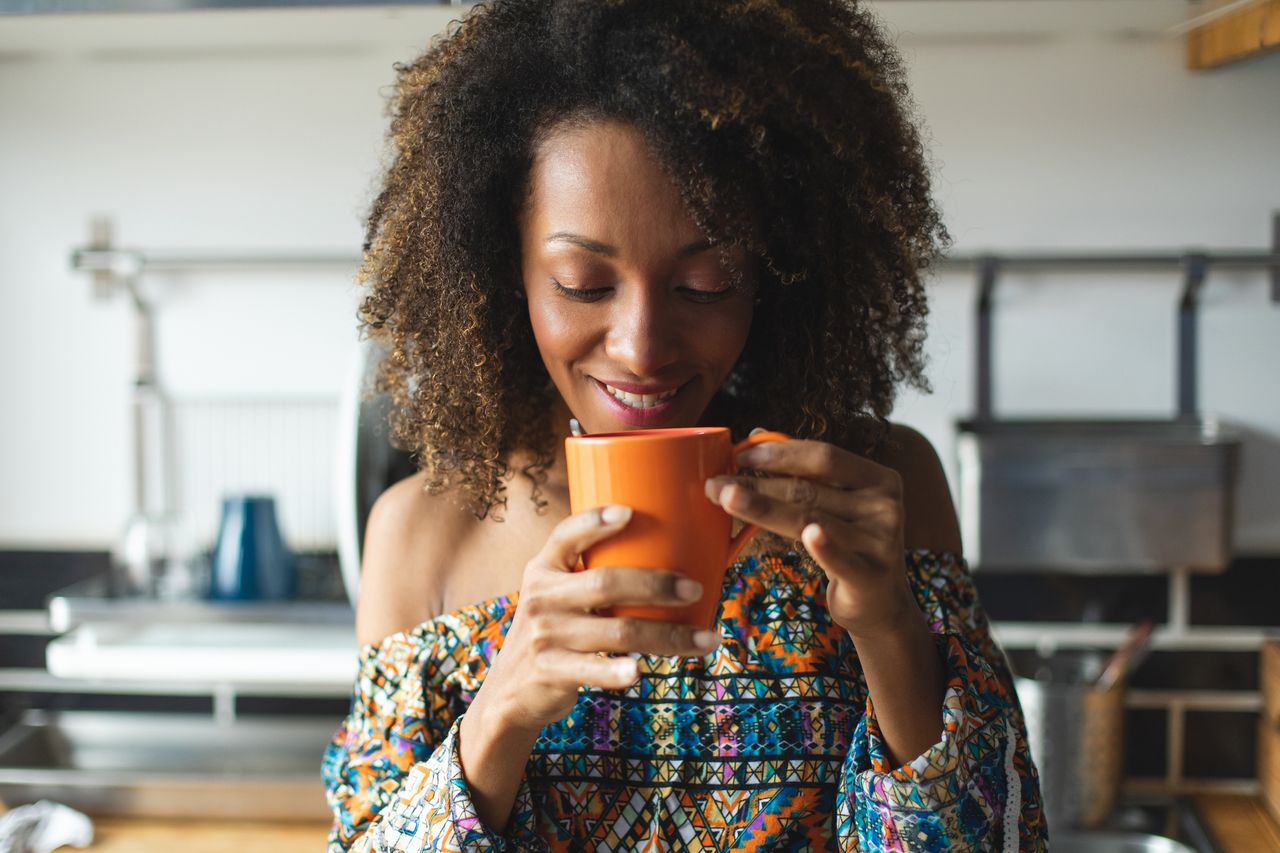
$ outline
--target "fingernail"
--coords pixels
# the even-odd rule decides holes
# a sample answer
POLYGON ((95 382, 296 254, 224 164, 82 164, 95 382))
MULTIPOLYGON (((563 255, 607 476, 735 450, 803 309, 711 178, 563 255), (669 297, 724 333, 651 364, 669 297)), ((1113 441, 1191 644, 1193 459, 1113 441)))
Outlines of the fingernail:
POLYGON ((757 428, 752 429, 749 435, 752 436, 761 433, 768 431, 763 428, 759 427, 755 427, 757 428))
POLYGON ((697 630, 692 636, 693 641, 696 647, 710 651, 716 649, 720 644, 720 637, 718 633, 713 630, 697 630))
POLYGON ((705 493, 708 499, 715 503, 719 504, 719 494, 724 484, 717 478, 708 478, 705 483, 705 493))
POLYGON ((741 512, 746 510, 750 502, 749 491, 744 487, 736 484, 732 489, 726 488, 721 494, 721 503, 724 508, 732 512, 741 512))
POLYGON ((634 680, 638 672, 636 663, 633 659, 627 658, 614 665, 617 673, 620 677, 634 680))
POLYGON ((601 521, 606 525, 622 523, 628 520, 632 516, 632 511, 630 507, 621 505, 611 505, 604 508, 601 513, 601 521))
POLYGON ((702 584, 694 580, 686 578, 682 578, 676 581, 675 589, 678 598, 687 601, 694 601, 699 599, 702 594, 702 584))
POLYGON ((826 537, 820 525, 816 523, 811 523, 801 530, 802 539, 807 535, 815 545, 822 546, 825 542, 826 537))

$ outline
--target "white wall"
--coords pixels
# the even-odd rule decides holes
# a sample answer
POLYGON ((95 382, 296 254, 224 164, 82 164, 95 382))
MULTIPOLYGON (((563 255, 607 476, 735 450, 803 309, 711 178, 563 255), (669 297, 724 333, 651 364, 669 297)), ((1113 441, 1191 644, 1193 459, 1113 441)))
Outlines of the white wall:
MULTIPOLYGON (((68 269, 69 251, 86 242, 90 216, 109 214, 122 244, 152 249, 358 252, 362 220, 377 177, 392 62, 411 58, 458 10, 423 8, 0 18, 0 375, 0 547, 107 547, 115 540, 131 503, 128 411, 133 337, 125 301, 94 301, 87 278, 68 269)), ((1280 208, 1280 55, 1204 74, 1183 70, 1180 39, 1167 33, 1187 8, 1181 0, 1070 2, 900 2, 877 6, 900 38, 936 162, 937 190, 958 250, 1257 248, 1268 245, 1271 210, 1280 208)), ((174 398, 207 415, 182 441, 197 459, 232 459, 227 419, 265 400, 277 407, 253 413, 294 436, 277 458, 240 460, 248 486, 259 468, 297 480, 301 471, 327 471, 332 434, 323 411, 291 422, 288 407, 335 400, 354 344, 355 293, 345 269, 310 273, 158 276, 147 284, 160 303, 160 364, 174 398)), ((996 406, 1000 414, 1172 414, 1176 277, 1010 278, 998 292, 996 406)), ((1242 553, 1280 549, 1280 503, 1270 485, 1280 478, 1280 399, 1272 366, 1280 360, 1280 306, 1269 303, 1263 275, 1213 275, 1203 297, 1201 380, 1202 407, 1261 434, 1247 445, 1237 531, 1242 553)), ((953 421, 972 410, 972 285, 962 277, 943 276, 935 284, 929 348, 935 395, 904 394, 896 417, 925 431, 953 471, 953 421)), ((331 545, 326 476, 316 476, 285 515, 297 543, 331 545)), ((206 526, 214 510, 211 496, 199 512, 206 526)))

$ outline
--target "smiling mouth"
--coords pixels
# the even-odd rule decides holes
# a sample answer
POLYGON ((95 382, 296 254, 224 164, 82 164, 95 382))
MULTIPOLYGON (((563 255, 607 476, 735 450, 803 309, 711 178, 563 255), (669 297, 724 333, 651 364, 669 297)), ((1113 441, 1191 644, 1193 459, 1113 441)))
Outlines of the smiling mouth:
POLYGON ((678 393, 679 387, 657 394, 635 394, 623 391, 608 384, 597 380, 610 396, 627 406, 636 409, 643 409, 655 407, 672 398, 678 393))

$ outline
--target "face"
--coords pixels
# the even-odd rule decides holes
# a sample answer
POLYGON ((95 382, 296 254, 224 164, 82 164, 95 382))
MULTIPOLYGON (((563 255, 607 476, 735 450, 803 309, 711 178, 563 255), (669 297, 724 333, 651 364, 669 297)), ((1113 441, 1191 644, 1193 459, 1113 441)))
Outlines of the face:
POLYGON ((634 128, 617 122, 599 122, 555 133, 539 148, 530 178, 530 195, 521 219, 522 277, 532 326, 542 358, 566 407, 589 433, 696 425, 743 350, 751 323, 753 299, 745 252, 737 250, 731 261, 745 272, 747 287, 734 290, 714 248, 685 211, 677 189, 634 128))

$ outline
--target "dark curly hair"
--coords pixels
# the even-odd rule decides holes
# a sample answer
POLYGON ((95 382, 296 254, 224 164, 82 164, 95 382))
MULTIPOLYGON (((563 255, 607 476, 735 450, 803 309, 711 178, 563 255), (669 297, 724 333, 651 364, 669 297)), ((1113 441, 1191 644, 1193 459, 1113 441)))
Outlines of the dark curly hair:
POLYGON ((458 487, 464 504, 481 519, 505 503, 511 453, 521 450, 536 505, 557 451, 551 413, 556 392, 539 355, 521 290, 519 219, 538 142, 561 123, 610 118, 638 128, 674 181, 695 224, 722 248, 744 247, 759 269, 756 312, 744 351, 711 407, 736 438, 758 425, 875 454, 883 449, 898 381, 929 391, 922 354, 927 303, 921 278, 950 240, 930 193, 928 169, 900 58, 872 14, 851 0, 496 0, 474 7, 411 64, 397 64, 398 81, 390 107, 389 165, 369 217, 358 281, 368 289, 360 309, 362 331, 385 347, 373 390, 391 396, 392 443, 415 454, 433 495, 458 487))

